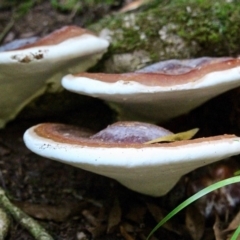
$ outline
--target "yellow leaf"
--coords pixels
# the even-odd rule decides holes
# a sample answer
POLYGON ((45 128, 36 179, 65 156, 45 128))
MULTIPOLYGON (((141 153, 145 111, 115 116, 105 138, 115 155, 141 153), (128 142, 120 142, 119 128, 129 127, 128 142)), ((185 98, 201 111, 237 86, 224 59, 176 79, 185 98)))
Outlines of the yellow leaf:
POLYGON ((171 142, 185 140, 191 139, 199 130, 199 128, 195 128, 184 132, 176 133, 178 134, 173 134, 165 136, 155 139, 152 140, 144 143, 145 144, 149 144, 163 142, 171 142))

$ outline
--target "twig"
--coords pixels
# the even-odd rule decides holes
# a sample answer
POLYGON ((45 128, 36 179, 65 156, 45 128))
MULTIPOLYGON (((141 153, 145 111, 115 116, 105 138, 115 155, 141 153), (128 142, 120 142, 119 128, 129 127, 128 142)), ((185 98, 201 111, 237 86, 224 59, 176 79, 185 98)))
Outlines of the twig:
POLYGON ((4 240, 6 237, 7 236, 10 224, 10 219, 7 213, 1 208, 0 209, 0 240, 4 240))
POLYGON ((39 225, 36 221, 31 218, 26 214, 18 208, 12 204, 6 196, 4 191, 1 187, 0 189, 0 205, 13 216, 16 221, 18 222, 31 233, 36 240, 53 240, 53 238, 47 233, 43 227, 39 225))
POLYGON ((3 40, 8 33, 14 25, 15 21, 13 17, 12 17, 11 21, 7 24, 0 35, 0 42, 1 44, 3 40))
POLYGON ((28 6, 28 7, 27 11, 36 3, 36 0, 31 0, 33 1, 26 1, 22 3, 17 7, 14 7, 12 13, 11 19, 10 21, 5 27, 0 35, 0 44, 1 44, 5 37, 14 25, 15 21, 18 21, 19 17, 20 18, 28 12, 25 11, 21 11, 21 8, 27 4, 28 6))
POLYGON ((68 18, 68 21, 71 22, 72 22, 73 19, 76 15, 78 11, 78 10, 81 6, 81 2, 77 2, 74 6, 68 18))

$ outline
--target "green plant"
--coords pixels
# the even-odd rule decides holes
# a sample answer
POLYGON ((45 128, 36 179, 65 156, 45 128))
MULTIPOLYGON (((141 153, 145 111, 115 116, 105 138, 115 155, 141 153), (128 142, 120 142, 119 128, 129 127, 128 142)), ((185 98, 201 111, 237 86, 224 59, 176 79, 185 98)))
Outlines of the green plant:
MULTIPOLYGON (((240 176, 236 176, 218 182, 211 185, 203 189, 186 200, 179 205, 175 208, 165 217, 156 225, 150 233, 147 238, 147 240, 151 239, 150 238, 158 228, 159 228, 175 215, 184 208, 188 206, 190 204, 207 194, 218 189, 228 185, 240 182, 240 176)), ((232 236, 231 240, 236 240, 238 236, 240 233, 240 225, 235 231, 233 235, 232 236)))

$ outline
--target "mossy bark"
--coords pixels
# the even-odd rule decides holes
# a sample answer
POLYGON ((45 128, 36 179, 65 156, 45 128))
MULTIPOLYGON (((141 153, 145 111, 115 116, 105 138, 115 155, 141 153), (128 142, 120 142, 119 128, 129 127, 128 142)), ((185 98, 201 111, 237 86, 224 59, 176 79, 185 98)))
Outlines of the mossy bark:
POLYGON ((140 68, 150 63, 166 59, 178 58, 193 58, 203 56, 235 56, 239 54, 240 50, 240 39, 239 35, 240 23, 240 1, 229 1, 225 0, 213 1, 204 0, 190 1, 185 0, 177 1, 159 1, 153 1, 151 5, 145 6, 137 11, 123 14, 118 14, 106 17, 97 23, 88 27, 111 40, 111 45, 102 65, 96 68, 106 72, 125 72, 140 68))

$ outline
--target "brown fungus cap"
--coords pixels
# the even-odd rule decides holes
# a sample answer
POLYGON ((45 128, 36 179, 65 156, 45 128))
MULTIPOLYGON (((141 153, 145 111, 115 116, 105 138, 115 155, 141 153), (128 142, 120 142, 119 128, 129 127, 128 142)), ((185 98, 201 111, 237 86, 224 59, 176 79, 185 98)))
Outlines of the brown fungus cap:
POLYGON ((67 75, 62 80, 63 87, 70 91, 99 98, 109 102, 120 112, 120 119, 144 119, 152 121, 164 121, 185 113, 186 113, 210 99, 222 93, 240 85, 240 58, 210 58, 206 57, 202 58, 185 60, 169 60, 154 64, 139 71, 131 73, 116 74, 94 73, 80 73, 73 75, 67 75))
POLYGON ((42 156, 65 163, 115 179, 129 188, 138 192, 154 196, 160 196, 166 194, 177 182, 181 176, 199 167, 240 153, 240 138, 233 135, 224 135, 206 138, 202 138, 191 140, 187 140, 171 143, 144 144, 145 140, 150 140, 160 134, 168 135, 168 131, 155 125, 138 122, 119 122, 95 134, 92 134, 75 127, 62 124, 54 124, 48 123, 35 126, 26 131, 24 135, 24 140, 27 147, 34 152, 42 156), (123 141, 126 136, 127 141, 123 141))
POLYGON ((105 82, 112 83, 119 81, 134 81, 142 84, 148 86, 172 86, 181 84, 185 84, 190 82, 194 82, 206 75, 212 72, 226 70, 240 65, 240 59, 226 58, 199 58, 201 59, 178 60, 170 60, 154 64, 133 73, 114 74, 104 73, 78 73, 73 76, 90 78, 105 82))
POLYGON ((60 43, 68 39, 81 36, 82 35, 87 34, 91 35, 96 36, 94 33, 86 29, 81 28, 76 26, 65 26, 60 29, 56 30, 50 34, 40 39, 33 43, 28 44, 22 47, 16 49, 16 50, 29 48, 43 46, 55 45, 60 43))

